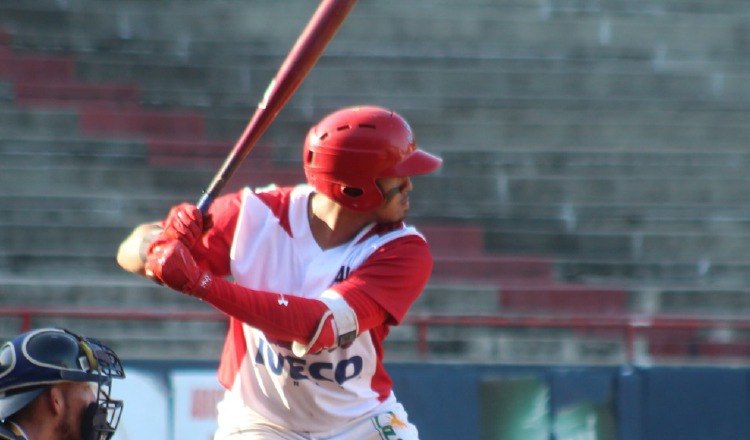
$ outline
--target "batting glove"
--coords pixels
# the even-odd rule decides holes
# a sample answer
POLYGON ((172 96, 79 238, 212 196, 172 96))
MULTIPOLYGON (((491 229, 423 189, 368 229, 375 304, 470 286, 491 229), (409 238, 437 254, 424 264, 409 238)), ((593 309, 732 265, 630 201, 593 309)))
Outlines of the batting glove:
POLYGON ((162 240, 155 241, 150 248, 146 258, 145 269, 146 276, 173 289, 192 296, 201 297, 210 290, 213 279, 212 274, 201 269, 196 262, 183 242, 178 240, 162 240))
POLYGON ((172 208, 164 222, 164 237, 170 240, 179 240, 190 250, 200 239, 203 233, 212 227, 211 215, 204 216, 202 212, 194 205, 187 203, 183 203, 172 208))

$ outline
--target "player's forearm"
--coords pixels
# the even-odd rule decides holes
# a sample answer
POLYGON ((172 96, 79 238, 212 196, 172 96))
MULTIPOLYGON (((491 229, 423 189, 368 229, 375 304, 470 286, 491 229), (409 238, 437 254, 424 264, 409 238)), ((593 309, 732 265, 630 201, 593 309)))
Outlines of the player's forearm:
POLYGON ((117 263, 126 271, 143 276, 145 276, 144 268, 145 262, 145 255, 144 251, 161 230, 160 226, 154 222, 147 224, 143 224, 135 228, 131 234, 120 244, 117 254, 117 263))
POLYGON ((249 289, 223 279, 214 277, 210 287, 201 298, 219 310, 245 323, 261 330, 269 337, 290 342, 297 341, 307 344, 311 340, 325 313, 328 309, 323 303, 317 300, 284 295, 268 292, 249 289))

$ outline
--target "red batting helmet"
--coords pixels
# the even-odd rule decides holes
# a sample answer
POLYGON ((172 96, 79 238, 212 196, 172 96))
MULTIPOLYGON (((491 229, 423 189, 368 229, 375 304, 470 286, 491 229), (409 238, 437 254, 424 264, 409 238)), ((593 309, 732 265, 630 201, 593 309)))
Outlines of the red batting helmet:
POLYGON ((375 183, 377 179, 387 177, 403 177, 430 173, 441 165, 442 159, 418 149, 411 129, 405 119, 393 111, 381 107, 363 106, 342 109, 327 116, 310 129, 305 142, 303 156, 304 169, 308 183, 318 191, 345 207, 355 211, 366 212, 379 207, 383 200, 383 195, 375 183))

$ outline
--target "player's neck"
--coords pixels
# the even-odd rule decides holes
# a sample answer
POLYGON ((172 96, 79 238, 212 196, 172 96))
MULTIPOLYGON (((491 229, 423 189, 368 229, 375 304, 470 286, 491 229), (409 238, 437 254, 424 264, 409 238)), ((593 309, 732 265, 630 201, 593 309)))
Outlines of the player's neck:
POLYGON ((367 225, 372 222, 372 215, 358 213, 344 208, 321 194, 317 193, 312 195, 308 204, 308 216, 310 228, 315 239, 320 248, 325 250, 341 245, 350 241, 367 225))

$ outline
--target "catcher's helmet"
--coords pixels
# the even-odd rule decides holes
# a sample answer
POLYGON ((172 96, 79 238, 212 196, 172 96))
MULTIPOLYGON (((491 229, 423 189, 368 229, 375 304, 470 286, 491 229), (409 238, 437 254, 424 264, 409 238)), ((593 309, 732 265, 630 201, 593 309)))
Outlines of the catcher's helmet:
POLYGON ((383 195, 375 183, 377 179, 387 177, 403 177, 430 173, 441 165, 442 159, 418 149, 411 128, 404 118, 392 111, 381 107, 363 106, 342 109, 327 116, 310 129, 305 141, 303 156, 304 169, 308 183, 318 191, 345 207, 358 212, 366 212, 377 208, 383 202, 383 195))
POLYGON ((88 408, 82 422, 83 438, 87 440, 105 440, 111 438, 115 431, 121 414, 122 402, 110 399, 111 379, 125 377, 121 361, 111 349, 96 340, 85 338, 61 328, 43 328, 22 334, 7 342, 0 349, 0 420, 10 417, 25 407, 51 385, 60 382, 88 382, 96 384, 97 401, 88 408))

